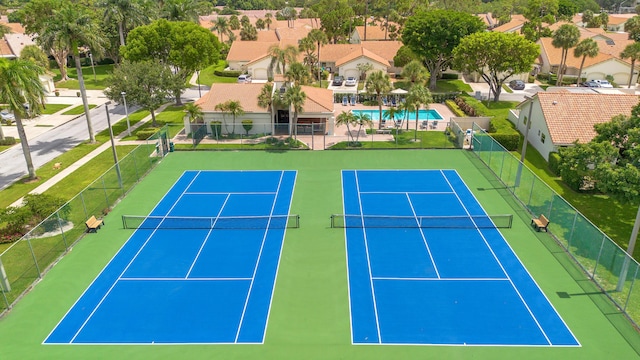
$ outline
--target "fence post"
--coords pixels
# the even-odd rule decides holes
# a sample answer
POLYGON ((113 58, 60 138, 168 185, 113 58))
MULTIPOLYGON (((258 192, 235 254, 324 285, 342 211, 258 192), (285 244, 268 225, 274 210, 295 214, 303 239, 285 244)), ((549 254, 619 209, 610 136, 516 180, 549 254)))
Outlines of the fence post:
MULTIPOLYGON (((1 256, 0 259, 0 290, 2 290, 4 296, 4 292, 8 292, 11 291, 11 288, 9 280, 2 262, 1 256)), ((7 309, 9 306, 8 302, 5 295, 5 301, 7 305, 7 309)))
POLYGON ((600 261, 600 259, 604 245, 604 244, 606 240, 606 235, 604 235, 602 240, 599 252, 597 257, 596 260, 593 271, 592 272, 592 278, 596 279, 595 278, 596 270, 600 261))
POLYGON ((106 207, 109 208, 109 202, 108 195, 106 187, 104 180, 104 176, 102 176, 102 183, 103 189, 105 196, 106 207))
POLYGON ((83 207, 83 210, 85 214, 85 219, 89 218, 88 217, 88 214, 85 201, 84 202, 83 192, 80 192, 80 199, 82 203, 83 207))
POLYGON ((66 236, 64 232, 63 227, 62 221, 59 214, 59 211, 56 212, 56 218, 57 216, 58 223, 61 233, 64 244, 66 249, 68 250, 68 245, 66 240, 66 236))
POLYGON ((38 273, 38 277, 41 278, 42 276, 37 260, 36 256, 33 250, 33 248, 29 239, 26 239, 28 245, 33 259, 34 260, 34 264, 38 273))
POLYGON ((627 299, 625 302, 623 310, 626 314, 626 311, 628 304, 630 300, 633 289, 633 287, 637 278, 638 272, 638 270, 640 267, 636 266, 636 270, 634 274, 633 280, 631 281, 630 288, 628 294, 627 299))

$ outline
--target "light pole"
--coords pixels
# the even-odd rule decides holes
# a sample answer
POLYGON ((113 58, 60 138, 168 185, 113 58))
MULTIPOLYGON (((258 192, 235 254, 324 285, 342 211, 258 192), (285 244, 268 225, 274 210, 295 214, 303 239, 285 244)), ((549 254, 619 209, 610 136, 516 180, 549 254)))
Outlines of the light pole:
POLYGON ((525 95, 525 99, 529 101, 529 108, 527 122, 525 125, 526 127, 523 143, 521 154, 520 162, 518 166, 514 187, 518 187, 520 183, 522 171, 523 169, 525 158, 528 141, 528 136, 532 121, 531 117, 533 104, 533 98, 526 96, 525 95))
POLYGON ((122 90, 121 94, 123 101, 126 116, 127 126, 127 130, 128 136, 131 136, 130 123, 129 115, 128 113, 128 109, 126 101, 126 92, 122 90))
POLYGON ((92 69, 94 77, 94 82, 96 82, 97 81, 96 76, 96 74, 93 60, 92 53, 89 53, 89 56, 92 69))
POLYGON ((113 137, 113 132, 110 120, 110 116, 108 107, 111 103, 110 101, 106 103, 105 104, 105 108, 110 137, 111 144, 113 156, 115 164, 116 172, 118 178, 118 182, 121 189, 122 187, 122 179, 120 171, 119 163, 115 146, 114 135, 113 137))
POLYGON ((197 70, 197 81, 198 85, 199 97, 202 97, 201 92, 201 87, 199 75, 200 71, 198 70, 197 70))

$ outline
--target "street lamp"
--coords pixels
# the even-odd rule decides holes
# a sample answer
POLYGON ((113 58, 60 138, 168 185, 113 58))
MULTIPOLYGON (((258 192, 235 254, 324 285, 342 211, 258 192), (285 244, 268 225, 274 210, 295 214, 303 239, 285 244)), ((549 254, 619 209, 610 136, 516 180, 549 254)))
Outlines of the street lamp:
POLYGON ((529 101, 529 108, 527 122, 525 125, 526 127, 523 143, 520 160, 517 171, 514 187, 518 187, 520 183, 522 171, 523 169, 525 158, 528 141, 528 136, 532 121, 531 117, 533 104, 533 98, 525 95, 525 99, 529 101))
POLYGON ((89 52, 89 56, 92 69, 94 77, 94 82, 96 82, 97 81, 96 76, 96 75, 93 59, 92 54, 93 53, 89 52))
POLYGON ((197 70, 197 81, 198 85, 199 97, 202 97, 201 92, 201 87, 200 80, 199 76, 200 70, 197 70))
POLYGON ((110 120, 110 116, 108 107, 111 103, 109 100, 106 104, 105 102, 105 108, 110 137, 111 144, 113 156, 115 164, 116 172, 118 178, 118 182, 121 189, 122 187, 122 179, 120 170, 119 163, 115 146, 114 135, 113 137, 113 132, 110 120))
POLYGON ((121 94, 123 101, 126 116, 127 126, 127 130, 128 136, 131 136, 130 123, 130 122, 127 105, 126 100, 126 92, 122 90, 121 94))

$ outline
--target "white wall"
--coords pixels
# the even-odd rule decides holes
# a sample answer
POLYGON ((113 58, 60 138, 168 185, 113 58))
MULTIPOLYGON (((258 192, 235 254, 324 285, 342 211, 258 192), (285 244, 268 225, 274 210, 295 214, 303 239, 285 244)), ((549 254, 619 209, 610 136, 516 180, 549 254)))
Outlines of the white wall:
POLYGON ((345 77, 352 76, 358 78, 361 72, 357 69, 357 65, 361 63, 368 63, 373 65, 373 69, 369 73, 375 72, 380 70, 386 73, 388 69, 388 67, 376 61, 371 61, 368 57, 361 56, 357 58, 341 65, 339 69, 339 74, 345 77))
MULTIPOLYGON (((529 122, 525 126, 525 118, 529 118, 529 111, 531 102, 524 104, 521 108, 515 124, 517 129, 524 135, 526 135, 530 145, 540 152, 540 153, 548 162, 549 153, 555 150, 555 147, 552 143, 548 127, 538 100, 535 98, 531 112, 531 123, 527 135, 527 126, 529 122), (544 134, 544 143, 542 140, 544 134)), ((511 117, 509 119, 513 121, 511 117)))
POLYGON ((269 113, 246 113, 242 115, 236 116, 235 129, 233 125, 233 116, 225 114, 224 119, 221 113, 204 113, 204 121, 207 125, 207 131, 209 135, 213 134, 210 123, 213 121, 218 121, 222 122, 221 132, 225 134, 234 132, 234 128, 236 134, 247 134, 242 125, 241 121, 247 119, 253 120, 253 127, 249 132, 249 134, 257 134, 272 133, 272 125, 269 113), (227 126, 224 125, 226 121, 227 126))
MULTIPOLYGON (((262 59, 247 65, 247 72, 251 75, 253 80, 268 80, 268 69, 271 61, 271 57, 266 57, 262 59)), ((274 69, 274 73, 276 73, 275 71, 274 69)))

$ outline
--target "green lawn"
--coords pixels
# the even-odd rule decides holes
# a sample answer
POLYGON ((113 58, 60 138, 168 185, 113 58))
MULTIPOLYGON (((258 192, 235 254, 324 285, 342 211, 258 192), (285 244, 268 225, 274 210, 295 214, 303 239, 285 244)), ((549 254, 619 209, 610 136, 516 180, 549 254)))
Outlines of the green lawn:
MULTIPOLYGON (((180 106, 173 105, 168 107, 162 112, 156 114, 156 126, 155 128, 159 129, 165 125, 169 125, 169 133, 171 138, 178 134, 184 127, 183 120, 185 114, 184 109, 184 105, 180 106)), ((150 120, 138 128, 132 136, 133 137, 138 131, 145 130, 150 128, 154 128, 152 122, 150 120)), ((132 139, 134 138, 125 137, 126 140, 132 139)))
POLYGON ((438 80, 436 89, 433 93, 457 92, 463 92, 465 93, 473 91, 469 84, 464 83, 464 81, 455 79, 457 80, 438 80))
POLYGON ((208 67, 204 69, 200 72, 200 83, 203 85, 209 86, 214 83, 237 83, 237 77, 221 77, 214 74, 215 70, 223 71, 227 65, 226 61, 220 59, 217 64, 208 67))
POLYGON ((53 114, 58 112, 72 105, 70 104, 46 104, 46 108, 42 110, 42 114, 53 114))
MULTIPOLYGON (((415 130, 401 130, 395 142, 395 136, 393 141, 376 141, 376 139, 387 135, 376 134, 376 129, 367 129, 368 137, 359 137, 359 146, 354 146, 345 142, 341 142, 330 147, 332 150, 355 149, 388 149, 392 148, 405 149, 425 149, 430 148, 434 149, 451 148, 456 147, 442 131, 417 131, 417 141, 414 141, 416 134, 415 130)), ((395 133, 394 129, 391 133, 395 133)))
MULTIPOLYGON (((64 115, 79 115, 84 113, 84 107, 83 105, 79 105, 61 114, 64 115)), ((94 104, 89 104, 88 106, 90 110, 91 109, 95 108, 97 106, 94 104)))
MULTIPOLYGON (((102 90, 106 88, 106 79, 110 76, 113 71, 114 64, 107 65, 95 65, 95 71, 96 75, 95 80, 91 66, 81 68, 85 84, 85 88, 88 90, 102 90)), ((77 72, 75 67, 67 69, 70 80, 64 81, 60 81, 61 77, 59 69, 56 68, 51 70, 55 75, 54 79, 57 88, 63 88, 79 90, 79 83, 77 79, 77 72)))

